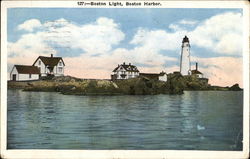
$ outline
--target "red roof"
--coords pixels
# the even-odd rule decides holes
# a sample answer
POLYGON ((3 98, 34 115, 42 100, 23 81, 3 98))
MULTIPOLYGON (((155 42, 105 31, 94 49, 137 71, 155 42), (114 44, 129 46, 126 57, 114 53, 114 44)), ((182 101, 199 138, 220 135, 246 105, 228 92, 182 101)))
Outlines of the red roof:
POLYGON ((40 74, 40 69, 39 71, 38 67, 34 66, 20 65, 14 65, 14 67, 16 67, 18 73, 23 74, 40 74))

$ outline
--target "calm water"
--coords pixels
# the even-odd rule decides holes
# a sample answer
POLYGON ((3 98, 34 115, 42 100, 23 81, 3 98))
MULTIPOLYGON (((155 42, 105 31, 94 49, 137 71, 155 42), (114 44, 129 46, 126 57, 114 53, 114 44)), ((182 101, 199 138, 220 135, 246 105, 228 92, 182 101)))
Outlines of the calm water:
POLYGON ((85 149, 147 149, 210 150, 242 150, 242 143, 241 145, 242 136, 243 92, 197 91, 193 91, 187 92, 183 95, 128 96, 78 96, 62 95, 57 93, 39 92, 23 92, 20 90, 8 90, 8 136, 7 145, 9 149, 85 149))

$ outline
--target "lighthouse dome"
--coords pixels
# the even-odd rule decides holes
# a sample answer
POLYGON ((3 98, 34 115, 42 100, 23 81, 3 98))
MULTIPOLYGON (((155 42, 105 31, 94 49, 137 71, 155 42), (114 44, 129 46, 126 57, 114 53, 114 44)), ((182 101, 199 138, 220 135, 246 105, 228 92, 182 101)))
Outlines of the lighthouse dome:
POLYGON ((182 43, 187 42, 189 42, 189 40, 187 36, 186 35, 183 39, 182 43))

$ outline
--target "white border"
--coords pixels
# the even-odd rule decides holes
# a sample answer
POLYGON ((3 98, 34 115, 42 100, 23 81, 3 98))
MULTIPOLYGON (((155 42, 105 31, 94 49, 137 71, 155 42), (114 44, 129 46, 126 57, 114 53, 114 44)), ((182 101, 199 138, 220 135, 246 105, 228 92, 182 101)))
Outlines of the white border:
MULTIPOLYGON (((160 2, 163 6, 151 7, 152 8, 242 8, 244 20, 243 25, 244 29, 243 36, 243 71, 244 77, 243 81, 244 91, 243 135, 243 151, 205 151, 167 150, 6 150, 7 142, 7 125, 7 77, 7 8, 24 7, 30 7, 67 8, 71 7, 76 8, 86 8, 83 6, 78 6, 76 1, 7 1, 3 1, 1 7, 1 78, 1 152, 0 158, 53 158, 86 158, 90 159, 95 158, 101 159, 102 158, 161 158, 165 159, 168 158, 185 158, 189 159, 194 158, 230 158, 234 159, 243 158, 248 158, 249 152, 249 3, 246 1, 178 1, 147 1, 150 2, 160 2)), ((118 7, 108 7, 88 6, 88 8, 120 8, 118 7)), ((128 7, 124 6, 121 8, 146 8, 144 7, 128 7)), ((114 1, 124 3, 127 1, 114 1)), ((138 2, 145 2, 143 1, 135 1, 138 2)))

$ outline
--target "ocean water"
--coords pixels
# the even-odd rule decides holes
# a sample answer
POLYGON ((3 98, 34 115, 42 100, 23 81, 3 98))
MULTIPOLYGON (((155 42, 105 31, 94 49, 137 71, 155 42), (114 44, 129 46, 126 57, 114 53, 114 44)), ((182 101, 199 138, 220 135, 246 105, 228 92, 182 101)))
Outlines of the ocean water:
POLYGON ((170 150, 242 150, 243 100, 243 92, 219 91, 187 91, 182 95, 168 95, 124 96, 85 96, 63 95, 58 93, 46 92, 24 92, 20 90, 8 90, 7 108, 8 112, 7 117, 7 148, 12 149, 106 149, 145 150, 167 149, 170 150))

